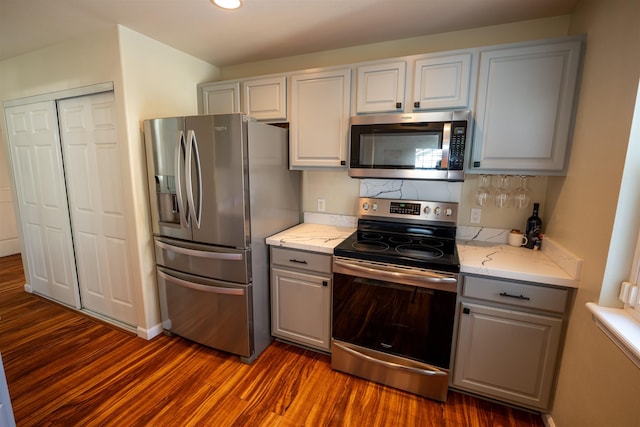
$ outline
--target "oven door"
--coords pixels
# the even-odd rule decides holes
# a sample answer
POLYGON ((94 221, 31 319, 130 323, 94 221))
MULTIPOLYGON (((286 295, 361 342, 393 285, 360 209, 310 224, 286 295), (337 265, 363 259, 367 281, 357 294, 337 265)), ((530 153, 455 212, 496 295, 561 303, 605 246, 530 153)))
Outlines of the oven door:
POLYGON ((403 267, 395 267, 385 264, 340 257, 334 257, 333 270, 332 333, 332 368, 442 401, 446 399, 453 332, 457 284, 457 275, 403 267))

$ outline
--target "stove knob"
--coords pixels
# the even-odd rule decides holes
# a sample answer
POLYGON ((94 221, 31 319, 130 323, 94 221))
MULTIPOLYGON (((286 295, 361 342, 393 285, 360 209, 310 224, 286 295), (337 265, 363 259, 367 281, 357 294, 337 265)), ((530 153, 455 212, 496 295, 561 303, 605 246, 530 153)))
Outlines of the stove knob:
POLYGON ((453 214, 453 210, 451 208, 447 208, 445 211, 445 215, 447 216, 451 216, 453 214))
POLYGON ((376 203, 374 203, 372 207, 372 208, 373 211, 377 211, 378 207, 378 204, 376 203))
POLYGON ((424 211, 424 213, 428 215, 431 211, 430 207, 426 206, 423 211, 424 211))
POLYGON ((442 211, 440 207, 436 207, 434 211, 435 215, 439 216, 441 214, 441 210, 442 211))
POLYGON ((369 203, 365 202, 364 204, 363 202, 362 209, 366 211, 368 210, 370 206, 369 203))

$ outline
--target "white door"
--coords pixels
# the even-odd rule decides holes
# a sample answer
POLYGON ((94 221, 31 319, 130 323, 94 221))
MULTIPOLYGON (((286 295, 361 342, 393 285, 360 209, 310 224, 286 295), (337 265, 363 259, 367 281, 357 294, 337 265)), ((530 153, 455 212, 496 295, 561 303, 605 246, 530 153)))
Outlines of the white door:
POLYGON ((116 123, 115 101, 113 92, 97 94, 58 101, 59 118, 70 210, 73 227, 77 267, 83 308, 130 325, 137 325, 132 282, 132 275, 128 242, 119 144, 116 123))
POLYGON ((80 308, 80 303, 64 178, 55 105, 52 101, 31 104, 6 108, 5 112, 11 149, 16 186, 27 265, 28 285, 32 291, 76 308, 80 308))

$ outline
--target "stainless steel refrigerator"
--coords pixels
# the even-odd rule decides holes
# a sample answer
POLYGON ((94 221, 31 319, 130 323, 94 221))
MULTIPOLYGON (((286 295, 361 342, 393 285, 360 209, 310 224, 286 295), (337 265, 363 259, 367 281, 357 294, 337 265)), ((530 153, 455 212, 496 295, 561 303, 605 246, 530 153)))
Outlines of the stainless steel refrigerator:
POLYGON ((153 119, 144 121, 144 131, 160 305, 163 327, 166 331, 217 349, 239 355, 242 361, 250 363, 271 343, 270 324, 268 249, 265 242, 266 237, 300 222, 300 173, 288 169, 288 137, 286 129, 254 121, 240 114, 224 114, 153 119))

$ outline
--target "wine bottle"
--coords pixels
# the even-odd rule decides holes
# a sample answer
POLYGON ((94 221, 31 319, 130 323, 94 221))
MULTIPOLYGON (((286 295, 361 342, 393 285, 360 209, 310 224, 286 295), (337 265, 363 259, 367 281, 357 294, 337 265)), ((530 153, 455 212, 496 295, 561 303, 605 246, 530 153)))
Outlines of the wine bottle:
POLYGON ((526 235, 527 239, 526 248, 532 249, 535 247, 537 242, 538 242, 542 227, 542 220, 538 217, 539 207, 539 203, 534 203, 532 215, 527 219, 526 228, 526 235))

